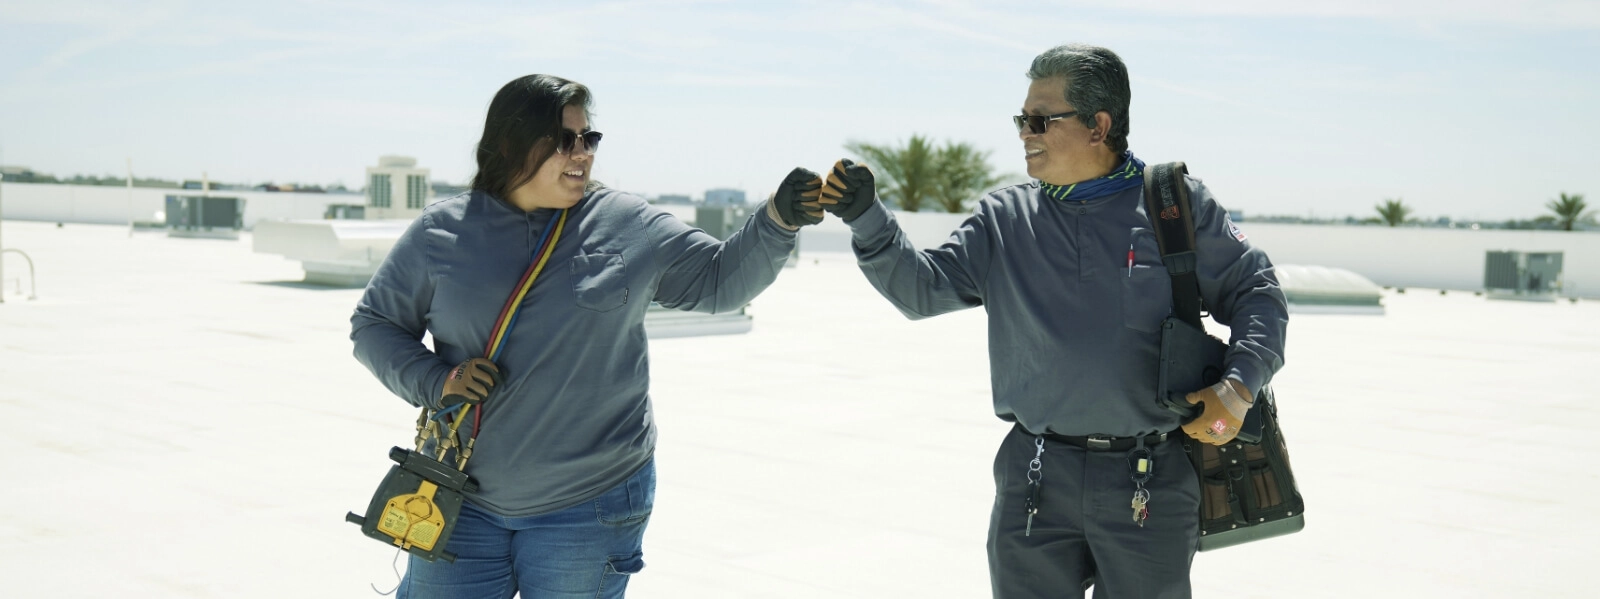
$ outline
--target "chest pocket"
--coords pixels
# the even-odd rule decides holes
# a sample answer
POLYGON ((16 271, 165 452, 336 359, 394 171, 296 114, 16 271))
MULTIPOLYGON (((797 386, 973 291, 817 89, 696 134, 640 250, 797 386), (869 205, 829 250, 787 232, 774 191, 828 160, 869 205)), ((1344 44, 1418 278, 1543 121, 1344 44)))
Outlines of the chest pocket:
POLYGON ((574 289, 575 304, 585 309, 600 312, 607 312, 627 303, 628 297, 626 266, 621 254, 591 254, 575 256, 571 261, 571 272, 574 289))
POLYGON ((1160 257, 1159 245, 1153 232, 1146 228, 1133 228, 1130 234, 1130 245, 1134 251, 1134 259, 1131 269, 1125 265, 1123 291, 1123 313, 1125 326, 1144 332, 1158 332, 1161 323, 1171 312, 1172 300, 1171 279, 1160 257))

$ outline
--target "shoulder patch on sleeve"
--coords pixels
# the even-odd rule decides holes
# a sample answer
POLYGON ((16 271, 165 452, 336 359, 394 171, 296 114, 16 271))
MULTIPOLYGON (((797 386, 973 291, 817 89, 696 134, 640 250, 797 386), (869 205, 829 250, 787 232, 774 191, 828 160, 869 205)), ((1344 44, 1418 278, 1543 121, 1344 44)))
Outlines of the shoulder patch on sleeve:
POLYGON ((1245 241, 1247 237, 1242 231, 1231 219, 1225 217, 1225 222, 1230 233, 1236 240, 1241 242, 1245 241))

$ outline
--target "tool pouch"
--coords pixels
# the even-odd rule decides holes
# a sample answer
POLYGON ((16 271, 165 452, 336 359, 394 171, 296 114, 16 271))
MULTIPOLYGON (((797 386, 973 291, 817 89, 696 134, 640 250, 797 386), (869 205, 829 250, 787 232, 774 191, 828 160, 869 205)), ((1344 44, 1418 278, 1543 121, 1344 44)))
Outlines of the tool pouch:
POLYGON ((463 493, 476 492, 477 486, 465 473, 419 452, 393 447, 388 455, 397 465, 391 468, 374 494, 364 516, 352 512, 347 514, 346 521, 359 525, 366 536, 397 546, 420 558, 431 562, 440 559, 453 563, 456 556, 443 550, 453 530, 463 503, 463 493))
POLYGON ((1185 450, 1200 479, 1201 501, 1199 551, 1206 551, 1297 532, 1304 528, 1304 503, 1295 483, 1286 446, 1279 427, 1274 398, 1269 385, 1255 401, 1261 415, 1261 440, 1257 443, 1234 441, 1222 446, 1207 444, 1185 436, 1183 440, 1185 450))

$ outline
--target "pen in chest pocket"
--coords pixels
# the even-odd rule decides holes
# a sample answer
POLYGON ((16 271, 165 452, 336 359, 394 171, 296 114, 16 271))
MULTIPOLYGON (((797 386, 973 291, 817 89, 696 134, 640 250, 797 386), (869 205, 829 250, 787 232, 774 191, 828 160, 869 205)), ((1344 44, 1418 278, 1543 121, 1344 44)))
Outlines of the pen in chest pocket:
POLYGON ((1134 246, 1131 242, 1130 245, 1127 256, 1127 277, 1131 279, 1131 273, 1134 263, 1135 257, 1134 246))

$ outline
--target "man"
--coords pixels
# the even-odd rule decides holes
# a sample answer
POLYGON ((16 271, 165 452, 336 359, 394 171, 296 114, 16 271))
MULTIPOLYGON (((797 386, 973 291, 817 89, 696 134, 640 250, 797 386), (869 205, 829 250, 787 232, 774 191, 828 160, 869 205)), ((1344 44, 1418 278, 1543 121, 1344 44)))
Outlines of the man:
POLYGON ((1250 246, 1200 181, 1188 179, 1196 231, 1199 289, 1214 319, 1232 329, 1223 382, 1188 395, 1204 412, 1188 425, 1157 403, 1157 365, 1161 322, 1172 310, 1171 283, 1142 201, 1143 163, 1127 150, 1129 79, 1121 58, 1105 48, 1069 44, 1046 51, 1033 60, 1022 115, 1015 118, 1032 182, 992 192, 942 247, 918 251, 876 197, 871 170, 843 159, 823 187, 823 206, 849 223, 860 266, 872 284, 909 318, 917 319, 980 305, 987 310, 993 398, 998 417, 1017 423, 999 450, 993 467, 997 490, 987 543, 994 597, 1078 597, 1092 581, 1096 597, 1190 597, 1189 569, 1197 546, 1199 486, 1177 433, 1218 445, 1233 439, 1253 398, 1281 366, 1287 309, 1267 256, 1250 246), (1135 472, 1140 457, 1153 458, 1148 481, 1135 472))

